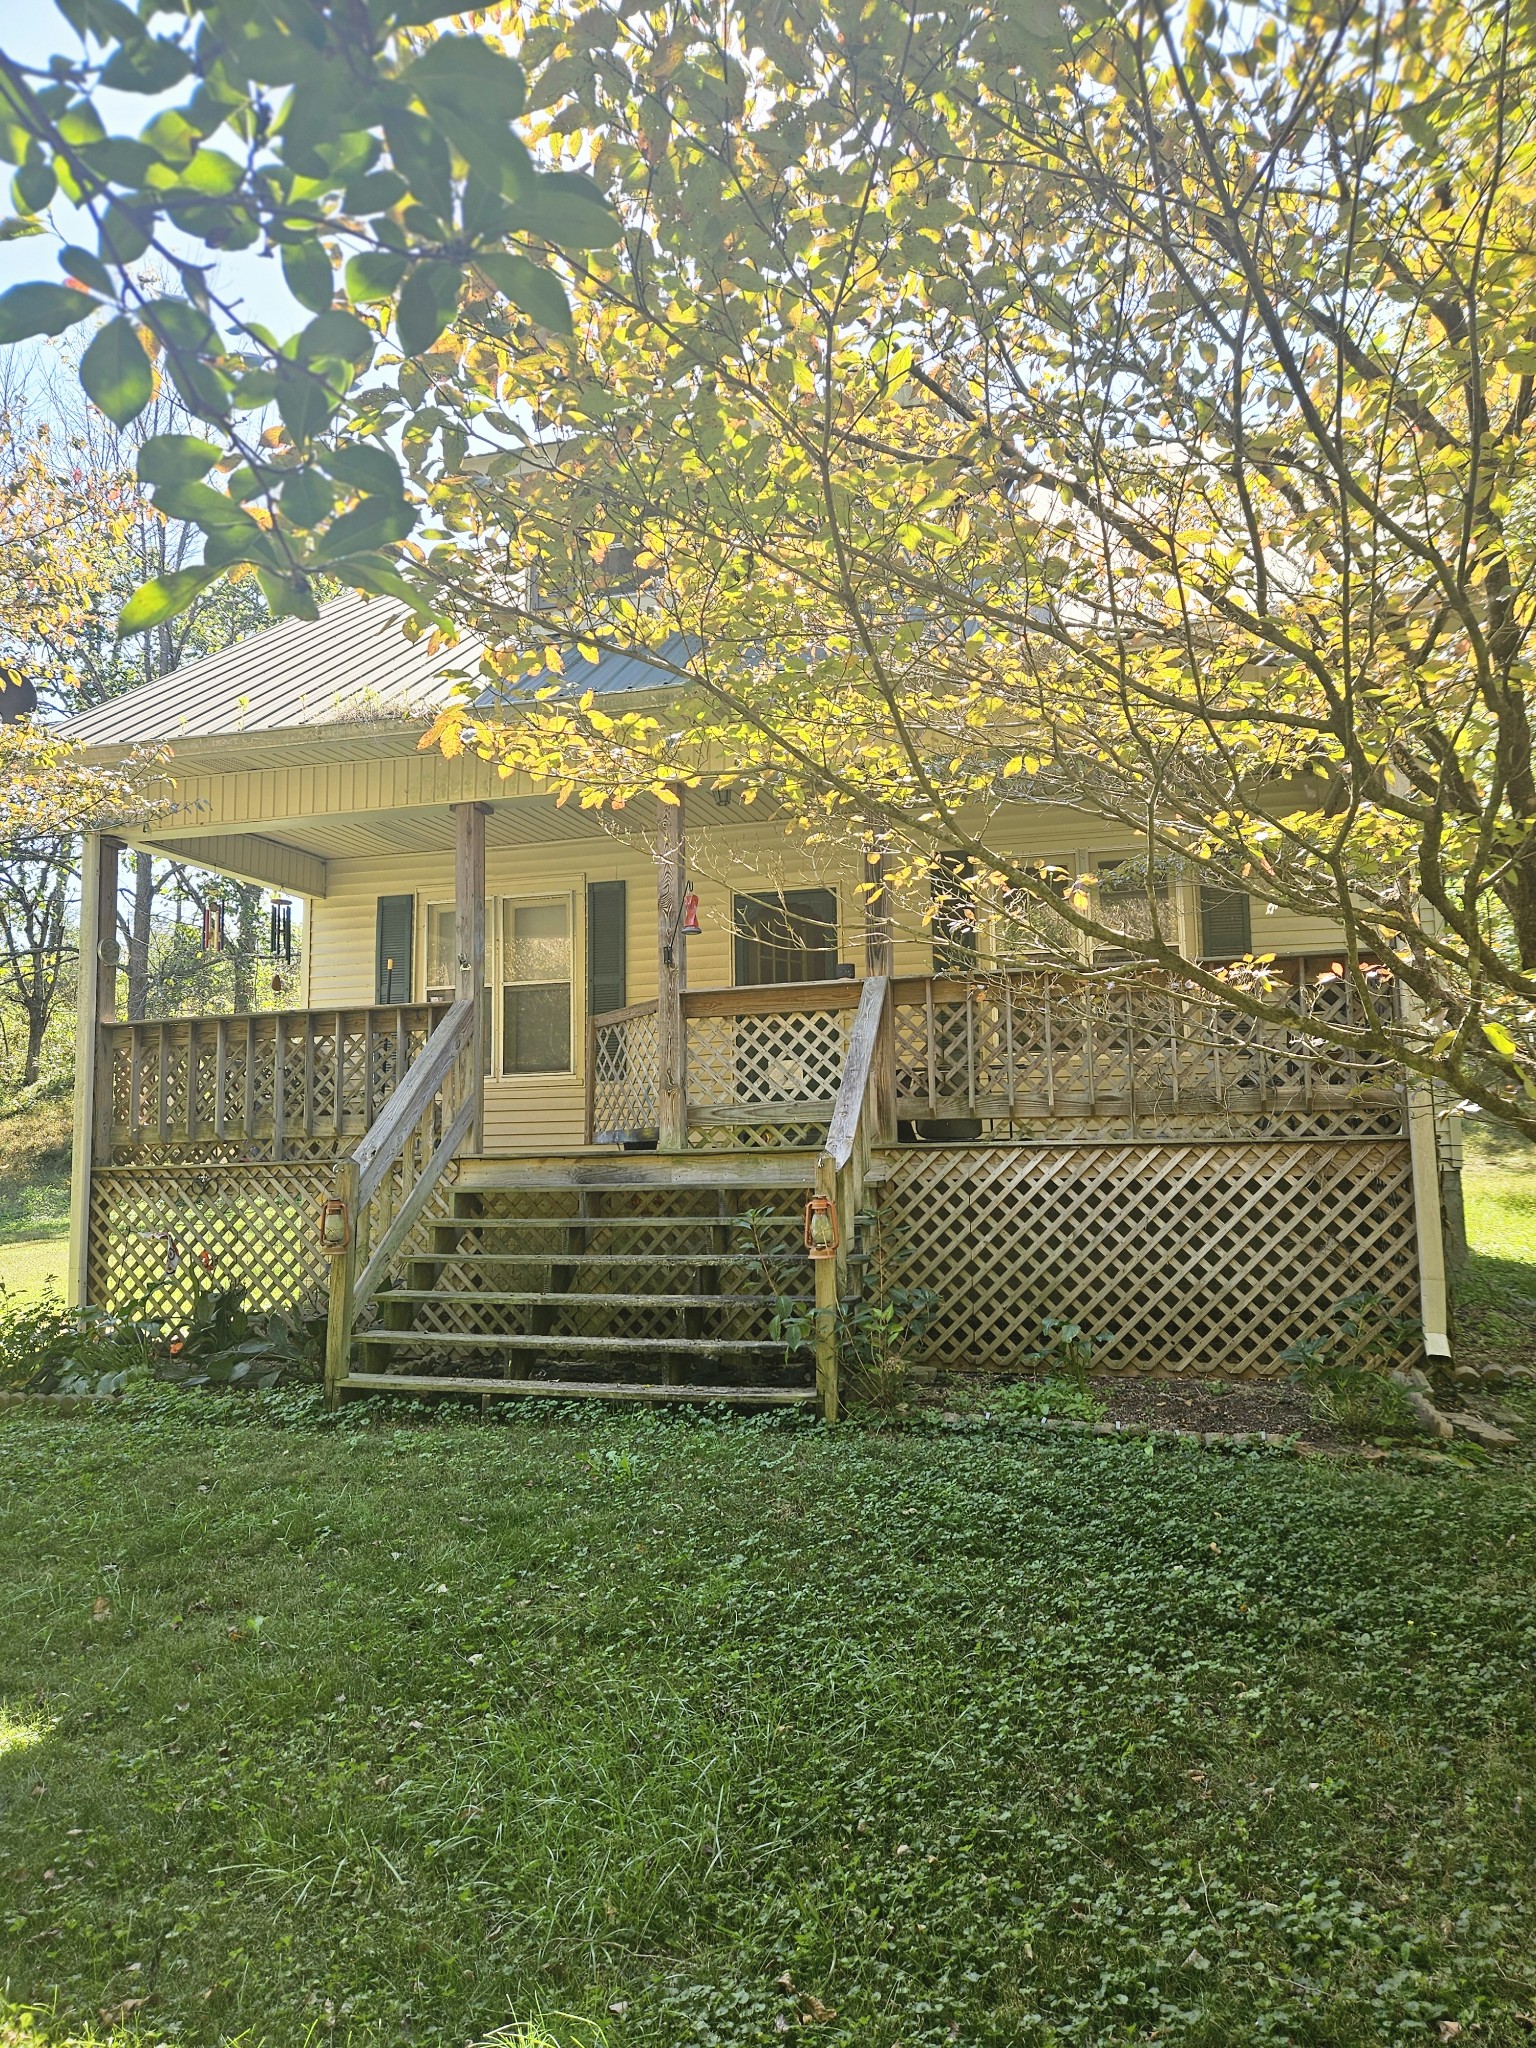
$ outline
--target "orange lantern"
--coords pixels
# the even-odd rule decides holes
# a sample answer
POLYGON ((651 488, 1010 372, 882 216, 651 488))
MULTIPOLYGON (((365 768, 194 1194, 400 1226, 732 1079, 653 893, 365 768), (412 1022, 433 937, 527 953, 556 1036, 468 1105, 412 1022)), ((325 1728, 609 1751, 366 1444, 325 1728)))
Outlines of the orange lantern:
POLYGON ((346 1251, 351 1243, 351 1222, 347 1204, 342 1198, 330 1197, 322 1200, 320 1214, 320 1248, 326 1255, 338 1255, 346 1251))
POLYGON ((835 1205, 829 1196, 813 1195, 807 1201, 805 1210, 804 1243, 809 1257, 814 1260, 831 1258, 836 1254, 840 1240, 835 1205))

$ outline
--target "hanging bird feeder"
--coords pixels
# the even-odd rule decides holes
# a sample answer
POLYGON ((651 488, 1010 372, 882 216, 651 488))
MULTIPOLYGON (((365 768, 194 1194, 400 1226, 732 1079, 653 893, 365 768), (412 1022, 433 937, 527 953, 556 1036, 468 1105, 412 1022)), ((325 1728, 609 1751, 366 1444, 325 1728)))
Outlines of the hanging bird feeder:
POLYGON ((805 1209, 804 1239, 805 1249, 812 1260, 832 1258, 838 1249, 840 1241, 835 1205, 831 1198, 823 1195, 813 1195, 807 1201, 805 1209))

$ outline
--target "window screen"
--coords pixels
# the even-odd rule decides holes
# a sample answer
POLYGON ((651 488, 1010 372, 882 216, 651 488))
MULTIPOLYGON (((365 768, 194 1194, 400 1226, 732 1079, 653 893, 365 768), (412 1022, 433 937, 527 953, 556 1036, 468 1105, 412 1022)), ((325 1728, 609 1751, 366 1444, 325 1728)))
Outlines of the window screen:
POLYGON ((376 924, 376 1001, 379 1005, 406 1003, 412 1001, 412 954, 414 919, 414 897, 407 895, 382 896, 377 899, 376 924))
POLYGON ((759 895, 739 895, 734 898, 735 980, 739 987, 835 978, 837 966, 837 900, 834 890, 806 889, 759 895))

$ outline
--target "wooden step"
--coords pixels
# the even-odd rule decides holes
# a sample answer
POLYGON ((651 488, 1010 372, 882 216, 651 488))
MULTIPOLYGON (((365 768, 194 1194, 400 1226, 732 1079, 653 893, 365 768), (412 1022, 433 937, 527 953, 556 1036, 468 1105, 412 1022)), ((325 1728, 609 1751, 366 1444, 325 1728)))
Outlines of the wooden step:
POLYGON ((481 1156, 460 1159, 456 1186, 461 1189, 530 1190, 565 1188, 596 1189, 746 1189, 761 1187, 809 1189, 814 1183, 818 1151, 811 1149, 767 1149, 736 1153, 699 1150, 683 1154, 646 1153, 508 1158, 481 1156))
MULTIPOLYGON (((405 1264, 412 1266, 427 1264, 439 1266, 450 1264, 496 1265, 621 1266, 625 1265, 698 1268, 755 1267, 765 1264, 802 1267, 808 1258, 804 1250, 734 1253, 720 1253, 707 1250, 681 1252, 604 1250, 573 1252, 547 1247, 531 1251, 443 1250, 412 1254, 405 1264)), ((857 1260, 868 1255, 851 1252, 850 1259, 857 1260)))
POLYGON ((342 1393, 392 1393, 417 1397, 428 1394, 453 1394, 486 1397, 531 1397, 649 1403, 723 1403, 739 1407, 802 1407, 814 1405, 818 1398, 814 1389, 569 1381, 509 1380, 463 1376, 442 1376, 363 1372, 349 1374, 338 1383, 342 1393))
MULTIPOLYGON (((656 1229, 665 1230, 704 1229, 737 1231, 742 1237, 750 1234, 739 1217, 712 1213, 683 1214, 606 1213, 593 1215, 521 1216, 455 1215, 450 1221, 433 1224, 436 1229, 475 1230, 515 1229, 560 1230, 656 1229)), ((803 1219, 799 1214, 758 1214, 754 1220, 758 1228, 791 1227, 803 1233, 803 1219)))
POLYGON ((778 1307, 782 1301, 795 1307, 814 1308, 812 1299, 736 1293, 623 1293, 567 1291, 502 1292, 404 1287, 384 1289, 375 1297, 378 1302, 439 1302, 451 1300, 477 1306, 596 1305, 640 1309, 658 1306, 692 1308, 778 1307))
POLYGON ((560 1350, 578 1353, 648 1352, 717 1354, 723 1352, 748 1353, 772 1353, 782 1357, 786 1348, 782 1340, 711 1337, 637 1337, 619 1333, 601 1336, 582 1335, 388 1330, 375 1328, 355 1333, 354 1343, 360 1346, 455 1348, 469 1347, 508 1350, 560 1350))

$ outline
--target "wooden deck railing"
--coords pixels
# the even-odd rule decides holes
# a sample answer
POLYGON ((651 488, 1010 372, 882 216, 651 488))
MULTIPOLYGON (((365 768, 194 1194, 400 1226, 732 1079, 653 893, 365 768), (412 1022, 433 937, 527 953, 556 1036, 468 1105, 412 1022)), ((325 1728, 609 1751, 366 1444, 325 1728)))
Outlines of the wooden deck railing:
MULTIPOLYGON (((1254 1134, 1284 1121, 1288 1135, 1322 1134, 1345 1119, 1370 1119, 1373 1135, 1388 1135, 1401 1124, 1402 1095, 1384 1061, 1341 1054, 1310 1027, 1321 1013, 1351 1014, 1360 999, 1321 959, 1276 963, 1291 983, 1295 1025, 1267 1026, 1147 980, 1023 970, 958 977, 903 977, 890 982, 894 1115, 909 1124, 1006 1123, 1027 1134, 1128 1136, 1254 1134)), ((687 1121, 695 1143, 756 1141, 815 1142, 814 1126, 828 1122, 844 1075, 860 984, 840 981, 776 987, 687 992, 682 999, 687 1049, 687 1121)), ((656 1137, 658 1091, 656 1006, 651 1002, 593 1018, 589 1035, 587 1141, 656 1137)))
POLYGON ((151 1160, 327 1158, 370 1129, 444 1013, 438 1007, 411 1004, 215 1016, 113 1024, 104 1029, 106 1074, 98 1093, 97 1159, 124 1165, 151 1160))
POLYGON ((335 1162, 331 1199, 341 1204, 348 1243, 331 1258, 325 1384, 332 1399, 346 1372, 356 1316, 378 1290, 468 1134, 476 1116, 479 1092, 477 1003, 461 999, 437 1014, 441 1019, 376 1122, 351 1153, 335 1162))

